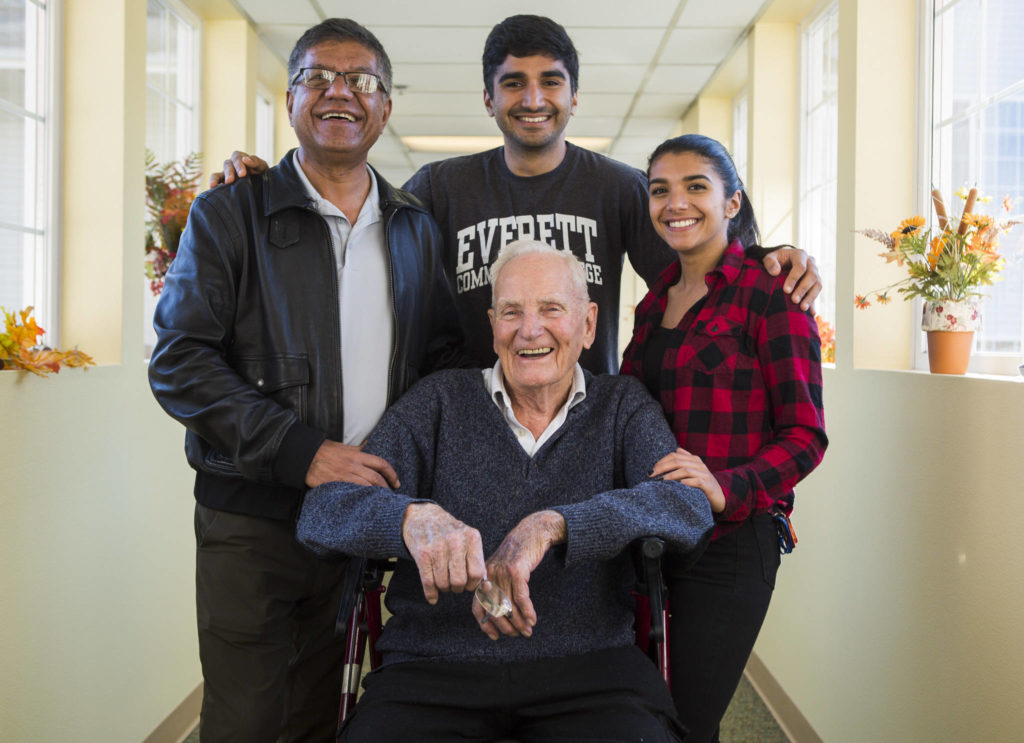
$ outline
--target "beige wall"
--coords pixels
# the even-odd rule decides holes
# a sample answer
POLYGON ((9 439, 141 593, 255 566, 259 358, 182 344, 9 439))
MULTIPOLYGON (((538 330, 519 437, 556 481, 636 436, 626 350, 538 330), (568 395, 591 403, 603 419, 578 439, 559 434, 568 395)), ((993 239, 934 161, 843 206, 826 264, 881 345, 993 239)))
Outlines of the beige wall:
MULTIPOLYGON (((149 391, 143 345, 144 124, 145 3, 134 0, 65 0, 62 232, 62 346, 78 346, 95 356, 100 366, 85 371, 68 369, 46 380, 15 372, 0 372, 0 450, 4 451, 0 498, 0 737, 6 743, 69 741, 136 743, 146 738, 193 692, 200 680, 194 617, 194 556, 192 475, 183 458, 183 429, 160 410, 149 391)), ((241 95, 255 89, 256 58, 268 52, 249 30, 231 24, 229 5, 220 2, 222 25, 248 59, 231 87, 238 97, 208 106, 206 122, 230 134, 230 148, 248 144, 252 99, 241 95)), ((284 70, 277 61, 278 79, 259 78, 272 90, 284 90, 284 70)))
MULTIPOLYGON (((916 3, 911 0, 840 0, 840 121, 839 140, 837 368, 825 370, 826 421, 831 443, 821 467, 798 488, 795 522, 801 543, 782 563, 776 594, 755 651, 824 741, 1021 741, 1024 646, 1018 635, 1024 600, 1016 575, 1024 565, 1024 544, 1014 528, 1024 515, 1024 458, 1020 453, 1024 415, 1024 379, 943 377, 910 370, 911 306, 898 301, 883 310, 853 311, 853 295, 887 280, 876 245, 851 233, 854 228, 894 224, 914 211, 921 185, 915 183, 915 119, 916 3)), ((785 22, 796 24, 808 8, 789 1, 765 15, 773 35, 788 38, 785 22)), ((753 147, 754 189, 764 182, 765 149, 753 147)), ((755 107, 764 87, 754 76, 751 130, 764 134, 755 107)), ((777 78, 767 91, 786 100, 787 95, 777 78)), ((757 58, 761 28, 754 29, 751 56, 757 58)), ((768 159, 769 171, 786 163, 768 159)))
POLYGON ((1024 460, 1019 453, 1024 415, 1024 385, 1019 381, 934 376, 919 372, 875 371, 841 368, 825 372, 826 421, 831 443, 822 465, 798 490, 795 523, 800 541, 795 553, 784 558, 773 603, 755 650, 824 741, 831 743, 874 741, 1020 741, 1024 642, 1019 638, 1024 599, 1017 577, 1024 568, 1024 544, 1015 528, 1024 518, 1024 460))

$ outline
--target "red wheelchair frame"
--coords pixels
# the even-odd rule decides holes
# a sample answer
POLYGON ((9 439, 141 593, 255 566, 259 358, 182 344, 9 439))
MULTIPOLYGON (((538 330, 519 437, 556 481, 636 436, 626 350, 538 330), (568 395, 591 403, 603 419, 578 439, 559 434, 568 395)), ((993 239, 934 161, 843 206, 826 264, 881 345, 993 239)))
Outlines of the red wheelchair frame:
MULTIPOLYGON (((381 665, 381 657, 376 645, 382 631, 381 597, 385 590, 383 583, 385 573, 394 569, 397 560, 368 560, 364 558, 350 558, 336 628, 337 634, 346 633, 345 667, 339 716, 339 727, 355 706, 360 682, 362 665, 368 652, 371 671, 381 665)), ((656 664, 666 684, 670 684, 669 652, 667 631, 668 609, 661 570, 661 561, 665 548, 664 541, 655 537, 642 538, 636 546, 637 582, 633 593, 636 603, 636 643, 656 664)))

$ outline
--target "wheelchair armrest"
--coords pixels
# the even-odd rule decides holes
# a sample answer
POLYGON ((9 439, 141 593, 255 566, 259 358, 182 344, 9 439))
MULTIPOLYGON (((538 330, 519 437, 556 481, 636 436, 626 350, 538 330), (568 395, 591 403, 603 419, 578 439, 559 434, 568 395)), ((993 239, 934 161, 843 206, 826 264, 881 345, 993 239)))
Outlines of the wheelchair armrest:
POLYGON ((655 537, 646 537, 641 540, 640 548, 642 567, 642 579, 650 606, 650 619, 651 623, 649 637, 651 642, 663 642, 665 637, 664 614, 664 600, 663 583, 661 571, 661 560, 665 550, 665 544, 662 539, 655 537))
POLYGON ((366 558, 356 557, 350 557, 345 572, 341 597, 335 628, 335 634, 341 636, 345 634, 348 628, 350 618, 362 595, 362 581, 367 562, 366 558))
POLYGON ((352 612, 367 591, 371 591, 381 586, 385 573, 394 569, 397 560, 380 560, 354 556, 349 558, 343 581, 342 594, 335 629, 336 634, 341 636, 347 631, 352 612))

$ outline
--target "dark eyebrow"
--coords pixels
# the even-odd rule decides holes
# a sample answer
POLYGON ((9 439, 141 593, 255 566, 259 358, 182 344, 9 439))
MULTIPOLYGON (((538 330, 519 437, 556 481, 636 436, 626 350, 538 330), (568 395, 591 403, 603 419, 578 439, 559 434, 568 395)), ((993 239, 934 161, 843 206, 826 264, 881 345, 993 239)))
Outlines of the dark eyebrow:
MULTIPOLYGON (((526 79, 527 75, 523 72, 509 72, 502 75, 498 78, 498 84, 502 83, 508 80, 521 80, 526 79)), ((541 73, 540 77, 547 78, 556 77, 565 81, 566 76, 563 72, 557 69, 552 69, 541 73)))
MULTIPOLYGON (((694 175, 686 176, 681 179, 685 182, 691 182, 699 180, 710 182, 710 178, 708 176, 701 174, 696 174, 694 175)), ((660 184, 667 184, 669 179, 661 177, 649 179, 649 185, 660 184)))

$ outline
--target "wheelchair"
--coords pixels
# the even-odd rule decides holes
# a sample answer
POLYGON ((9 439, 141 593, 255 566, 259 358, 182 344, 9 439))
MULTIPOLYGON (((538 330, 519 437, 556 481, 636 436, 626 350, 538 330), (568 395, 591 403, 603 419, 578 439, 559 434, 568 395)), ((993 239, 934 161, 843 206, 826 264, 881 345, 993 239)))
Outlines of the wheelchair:
MULTIPOLYGON (((347 566, 342 600, 336 625, 336 634, 345 634, 345 660, 338 728, 356 705, 363 664, 368 654, 369 668, 373 670, 381 665, 381 656, 376 646, 383 628, 381 598, 386 589, 383 583, 385 574, 395 568, 397 560, 370 560, 352 557, 347 566)), ((665 551, 665 543, 657 537, 646 537, 632 545, 637 576, 633 594, 636 605, 635 621, 636 643, 657 666, 666 684, 670 686, 669 650, 667 630, 668 608, 660 562, 665 551)))

